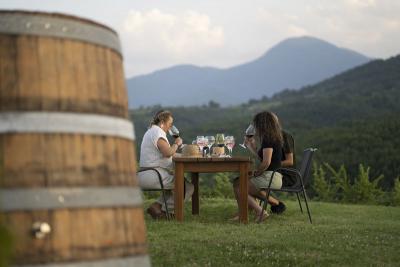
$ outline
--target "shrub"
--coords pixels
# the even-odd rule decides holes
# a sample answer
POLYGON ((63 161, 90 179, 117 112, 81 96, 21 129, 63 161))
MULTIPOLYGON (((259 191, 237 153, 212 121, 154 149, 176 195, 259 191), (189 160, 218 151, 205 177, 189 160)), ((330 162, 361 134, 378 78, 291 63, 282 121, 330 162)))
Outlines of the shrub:
POLYGON ((217 174, 213 174, 213 178, 209 178, 210 175, 201 176, 200 179, 200 186, 201 196, 204 197, 215 197, 232 198, 233 196, 233 190, 231 181, 229 173, 215 173, 217 174))
POLYGON ((317 200, 326 201, 333 201, 334 193, 335 195, 335 190, 333 190, 332 186, 326 178, 326 173, 322 165, 318 167, 316 163, 314 165, 313 179, 313 183, 312 187, 316 194, 316 198, 317 200))
MULTIPOLYGON (((361 163, 359 166, 359 171, 357 176, 353 180, 349 177, 345 167, 342 164, 338 170, 336 170, 326 162, 324 165, 314 166, 314 174, 313 189, 315 190, 318 200, 329 201, 334 201, 356 203, 381 204, 385 201, 385 192, 379 187, 379 183, 383 178, 383 174, 373 179, 370 178, 370 167, 364 167, 361 163)), ((398 191, 393 192, 394 198, 398 197, 400 201, 400 185, 398 185, 398 191)))
POLYGON ((399 206, 400 206, 400 177, 398 177, 395 179, 395 183, 394 188, 392 194, 392 205, 399 206))
POLYGON ((334 199, 339 200, 345 202, 349 202, 351 201, 353 196, 352 187, 346 170, 344 166, 345 165, 341 165, 338 171, 334 170, 327 162, 323 165, 330 171, 331 175, 333 175, 330 179, 333 183, 333 190, 337 192, 334 193, 334 199))
POLYGON ((378 187, 378 183, 384 178, 383 174, 371 180, 369 176, 370 167, 365 168, 361 163, 359 166, 359 173, 354 183, 353 188, 353 197, 352 201, 358 203, 362 202, 367 203, 372 203, 370 204, 378 203, 380 198, 385 193, 378 187))

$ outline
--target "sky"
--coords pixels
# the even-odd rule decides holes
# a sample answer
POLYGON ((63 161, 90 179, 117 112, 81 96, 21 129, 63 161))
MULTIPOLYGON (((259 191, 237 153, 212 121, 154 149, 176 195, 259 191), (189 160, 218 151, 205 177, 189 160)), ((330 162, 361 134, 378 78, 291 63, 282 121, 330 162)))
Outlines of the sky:
POLYGON ((106 25, 117 31, 122 44, 125 74, 127 78, 148 73, 179 64, 189 64, 225 68, 241 64, 258 58, 273 46, 287 38, 306 35, 319 38, 338 46, 353 50, 373 58, 387 58, 400 54, 400 1, 395 0, 234 0, 80 0, 0 0, 0 9, 18 9, 64 13, 91 19, 106 25))

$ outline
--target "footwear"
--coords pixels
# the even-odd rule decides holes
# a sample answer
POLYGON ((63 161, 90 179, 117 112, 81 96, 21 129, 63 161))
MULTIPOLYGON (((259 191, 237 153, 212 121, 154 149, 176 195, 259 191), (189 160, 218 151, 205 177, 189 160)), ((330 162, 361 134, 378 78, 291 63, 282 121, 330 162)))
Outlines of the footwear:
POLYGON ((276 214, 280 214, 284 212, 286 209, 286 207, 284 203, 283 202, 279 202, 279 204, 277 205, 271 206, 271 212, 276 214))
POLYGON ((161 205, 158 203, 156 202, 154 203, 146 210, 149 215, 154 219, 157 219, 163 215, 161 209, 161 205))
POLYGON ((261 221, 260 219, 260 215, 257 215, 255 221, 255 222, 259 223, 263 222, 268 218, 269 218, 270 215, 266 212, 264 212, 261 218, 261 221))
POLYGON ((238 222, 239 220, 239 214, 238 214, 233 217, 229 219, 229 221, 234 222, 238 222))
MULTIPOLYGON (((155 219, 159 220, 160 219, 167 219, 167 216, 165 212, 163 211, 161 211, 161 212, 155 219)), ((170 217, 171 219, 171 215, 170 213, 170 217)))

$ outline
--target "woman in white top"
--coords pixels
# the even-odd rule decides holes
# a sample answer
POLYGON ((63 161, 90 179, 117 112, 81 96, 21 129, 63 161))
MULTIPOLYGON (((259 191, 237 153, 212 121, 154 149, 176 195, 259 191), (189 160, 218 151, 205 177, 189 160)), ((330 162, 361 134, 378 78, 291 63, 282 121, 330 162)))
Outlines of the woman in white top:
MULTIPOLYGON (((170 145, 166 135, 173 124, 173 119, 171 111, 161 111, 157 112, 152 121, 149 128, 144 135, 141 145, 140 156, 140 160, 139 164, 141 168, 150 167, 155 167, 161 173, 164 188, 173 188, 174 186, 173 166, 172 157, 177 151, 182 144, 182 139, 179 137, 175 139, 174 144, 170 145)), ((147 171, 138 172, 138 179, 140 187, 144 189, 159 189, 160 185, 158 177, 156 172, 151 170, 147 171)), ((146 210, 154 219, 165 217, 165 205, 161 197, 146 210)), ((192 184, 185 181, 185 199, 191 198, 194 188, 192 184)), ((174 199, 173 195, 169 193, 167 197, 168 212, 174 213, 174 199)))

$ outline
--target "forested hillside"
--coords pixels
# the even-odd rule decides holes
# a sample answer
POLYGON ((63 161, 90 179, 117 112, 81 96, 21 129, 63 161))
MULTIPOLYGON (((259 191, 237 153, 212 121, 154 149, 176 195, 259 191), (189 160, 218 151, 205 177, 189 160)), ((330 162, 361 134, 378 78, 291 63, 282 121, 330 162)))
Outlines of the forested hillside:
MULTIPOLYGON (((400 55, 386 60, 377 60, 356 68, 318 84, 297 91, 287 90, 270 98, 264 97, 259 100, 252 100, 245 104, 221 109, 217 103, 211 102, 208 106, 190 107, 179 107, 169 108, 174 114, 176 126, 180 129, 185 142, 189 143, 198 135, 207 135, 219 132, 235 135, 237 143, 242 142, 243 132, 251 120, 253 115, 262 110, 271 110, 277 113, 285 129, 293 133, 296 140, 296 147, 297 157, 301 156, 301 152, 304 148, 313 146, 319 149, 316 155, 317 162, 327 162, 336 168, 344 163, 352 176, 356 174, 360 163, 371 167, 371 175, 376 176, 380 174, 386 175, 381 185, 387 189, 393 186, 394 179, 400 175, 400 141, 397 137, 400 133, 400 55)), ((149 108, 145 108, 131 111, 135 125, 137 140, 139 145, 152 114, 163 107, 156 106, 149 108)), ((240 147, 236 146, 235 153, 244 153, 240 147)))

